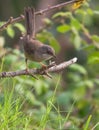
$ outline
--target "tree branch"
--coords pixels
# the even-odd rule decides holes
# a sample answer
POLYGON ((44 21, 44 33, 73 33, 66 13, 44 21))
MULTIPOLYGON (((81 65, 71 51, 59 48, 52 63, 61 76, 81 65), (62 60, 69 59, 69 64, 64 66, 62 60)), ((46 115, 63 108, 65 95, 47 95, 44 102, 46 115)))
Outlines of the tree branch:
MULTIPOLYGON (((69 4, 71 4, 75 2, 77 0, 72 0, 70 1, 58 4, 54 6, 50 6, 47 8, 46 9, 35 12, 35 15, 41 15, 45 13, 46 12, 59 8, 59 9, 69 4)), ((20 21, 24 19, 24 15, 20 15, 20 16, 16 18, 10 17, 6 23, 1 26, 0 27, 0 31, 2 31, 7 28, 10 24, 13 24, 20 21)))
POLYGON ((28 71, 24 70, 9 72, 4 72, 0 73, 0 78, 14 77, 18 76, 25 75, 33 76, 35 78, 36 75, 45 75, 50 76, 46 74, 49 72, 56 73, 61 71, 68 67, 70 65, 75 63, 76 61, 77 63, 77 58, 76 57, 68 61, 65 61, 65 62, 58 64, 60 65, 53 65, 55 64, 50 65, 45 69, 40 68, 42 69, 29 69, 28 71))

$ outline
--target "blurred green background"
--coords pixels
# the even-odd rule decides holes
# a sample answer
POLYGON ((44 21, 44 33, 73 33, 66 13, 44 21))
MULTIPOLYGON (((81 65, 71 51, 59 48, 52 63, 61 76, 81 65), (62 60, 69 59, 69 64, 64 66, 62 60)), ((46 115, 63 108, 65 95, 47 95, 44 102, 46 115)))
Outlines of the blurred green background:
MULTIPOLYGON (((39 80, 34 79, 28 76, 19 76, 14 78, 10 78, 0 79, 0 130, 4 129, 5 130, 9 129, 14 130, 66 130, 99 130, 99 1, 88 0, 78 9, 72 12, 72 5, 63 8, 48 12, 40 16, 36 16, 36 37, 45 44, 50 44, 55 49, 57 56, 56 62, 57 64, 75 57, 79 58, 78 59, 77 63, 72 65, 64 70, 64 71, 57 74, 52 74, 52 80, 47 77, 38 76, 39 80)), ((24 55, 23 52, 22 45, 20 41, 20 37, 25 31, 24 20, 17 23, 13 24, 9 26, 4 30, 0 32, 0 71, 14 71, 18 70, 25 69, 24 55)), ((4 24, 11 16, 14 18, 18 17, 24 13, 24 7, 31 6, 35 7, 36 11, 47 8, 49 6, 55 5, 59 3, 66 2, 66 0, 35 0, 37 1, 29 0, 30 1, 24 0, 4 0, 6 1, 0 0, 0 26, 4 24)), ((31 68, 36 67, 36 68, 40 67, 38 63, 32 62, 30 61, 28 65, 31 68)))

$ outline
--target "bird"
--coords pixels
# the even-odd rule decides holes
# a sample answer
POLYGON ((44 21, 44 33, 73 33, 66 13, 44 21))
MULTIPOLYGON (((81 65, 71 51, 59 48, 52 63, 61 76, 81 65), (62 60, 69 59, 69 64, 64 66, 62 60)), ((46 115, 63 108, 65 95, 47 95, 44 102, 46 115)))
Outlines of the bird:
POLYGON ((24 52, 25 56, 26 68, 26 70, 28 70, 27 61, 29 60, 34 61, 39 63, 43 63, 41 62, 49 60, 53 57, 56 58, 55 51, 50 45, 47 45, 43 43, 36 39, 35 32, 35 9, 32 7, 25 7, 24 10, 25 22, 26 30, 26 34, 21 37, 21 38, 23 45, 24 52))

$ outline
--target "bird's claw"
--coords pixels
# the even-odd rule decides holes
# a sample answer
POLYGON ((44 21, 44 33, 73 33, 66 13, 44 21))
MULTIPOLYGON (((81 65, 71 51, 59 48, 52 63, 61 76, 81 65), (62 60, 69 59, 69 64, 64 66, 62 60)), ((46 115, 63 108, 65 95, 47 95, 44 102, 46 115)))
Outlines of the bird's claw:
POLYGON ((34 78, 38 80, 38 79, 34 74, 30 74, 30 73, 28 69, 28 68, 25 69, 26 73, 29 73, 29 75, 30 75, 34 78))

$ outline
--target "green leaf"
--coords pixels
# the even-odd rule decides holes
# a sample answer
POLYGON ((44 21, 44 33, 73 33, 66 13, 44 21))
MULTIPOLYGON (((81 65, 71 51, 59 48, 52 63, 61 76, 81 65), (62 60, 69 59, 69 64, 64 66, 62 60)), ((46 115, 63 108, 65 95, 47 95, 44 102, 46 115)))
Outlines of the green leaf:
POLYGON ((64 93, 60 93, 60 95, 56 98, 58 99, 56 99, 59 104, 61 105, 65 105, 69 103, 72 97, 71 98, 71 93, 69 92, 62 92, 64 93), (65 99, 65 100, 64 101, 64 99, 65 99))
POLYGON ((75 13, 80 16, 82 16, 82 19, 86 14, 88 12, 83 11, 82 9, 78 9, 78 11, 77 9, 75 13))
POLYGON ((1 26, 6 23, 4 22, 0 22, 0 26, 1 26))
POLYGON ((93 35, 92 38, 94 40, 97 42, 99 42, 99 36, 95 35, 93 35))
POLYGON ((50 19, 46 18, 43 20, 45 24, 50 25, 52 25, 52 21, 50 19))
POLYGON ((99 57, 90 57, 92 58, 88 59, 88 63, 91 64, 98 64, 99 62, 99 57))
POLYGON ((54 14, 52 18, 63 17, 71 16, 71 13, 69 12, 57 12, 59 13, 54 14))
POLYGON ((32 102, 30 103, 34 104, 38 106, 41 105, 41 102, 37 101, 35 97, 31 91, 28 91, 24 94, 26 95, 26 99, 30 101, 28 102, 32 102))
POLYGON ((65 33, 69 31, 70 30, 70 26, 68 25, 61 25, 57 27, 57 31, 61 33, 65 33))
POLYGON ((87 75, 87 73, 86 69, 82 66, 78 64, 74 63, 76 64, 70 65, 72 66, 68 67, 74 71, 77 71, 82 74, 85 75, 87 75))
POLYGON ((94 14, 99 15, 99 11, 94 11, 93 10, 94 14))
POLYGON ((7 30, 7 34, 12 38, 15 36, 15 32, 12 27, 13 26, 8 26, 6 32, 7 30))
POLYGON ((49 37, 49 42, 51 46, 55 49, 55 52, 59 52, 60 48, 60 46, 57 40, 53 37, 51 37, 50 39, 49 37))
POLYGON ((73 98, 76 100, 81 100, 84 96, 86 92, 85 88, 85 84, 81 81, 81 82, 76 83, 76 85, 75 89, 73 93, 73 98))
POLYGON ((87 9, 88 14, 93 15, 94 13, 92 9, 90 8, 87 9))
POLYGON ((94 85, 93 81, 89 80, 85 80, 84 83, 84 84, 90 88, 92 88, 94 85))
POLYGON ((92 57, 99 57, 99 51, 96 51, 94 52, 89 56, 92 57))
POLYGON ((81 45, 81 38, 77 33, 74 37, 73 42, 75 46, 76 49, 79 49, 81 45))
POLYGON ((89 55, 88 59, 88 63, 91 64, 95 64, 99 63, 99 52, 97 51, 94 52, 90 55, 89 55))
POLYGON ((60 46, 58 42, 52 34, 52 33, 49 32, 45 30, 41 33, 39 33, 38 32, 37 37, 41 42, 46 43, 50 43, 50 45, 54 48, 56 52, 58 52, 60 48, 60 46))
POLYGON ((72 17, 71 24, 72 28, 74 26, 78 31, 81 27, 81 24, 80 23, 77 19, 73 18, 72 17))
POLYGON ((97 79, 93 79, 94 83, 97 83, 95 84, 99 85, 99 79, 95 78, 97 79))
POLYGON ((5 42, 5 38, 1 36, 0 37, 0 49, 4 46, 5 42))
POLYGON ((88 45, 90 44, 86 45, 83 49, 87 51, 90 51, 95 50, 95 46, 92 44, 88 45))
POLYGON ((14 26, 17 27, 20 31, 25 32, 25 28, 22 24, 18 23, 15 23, 14 26))

